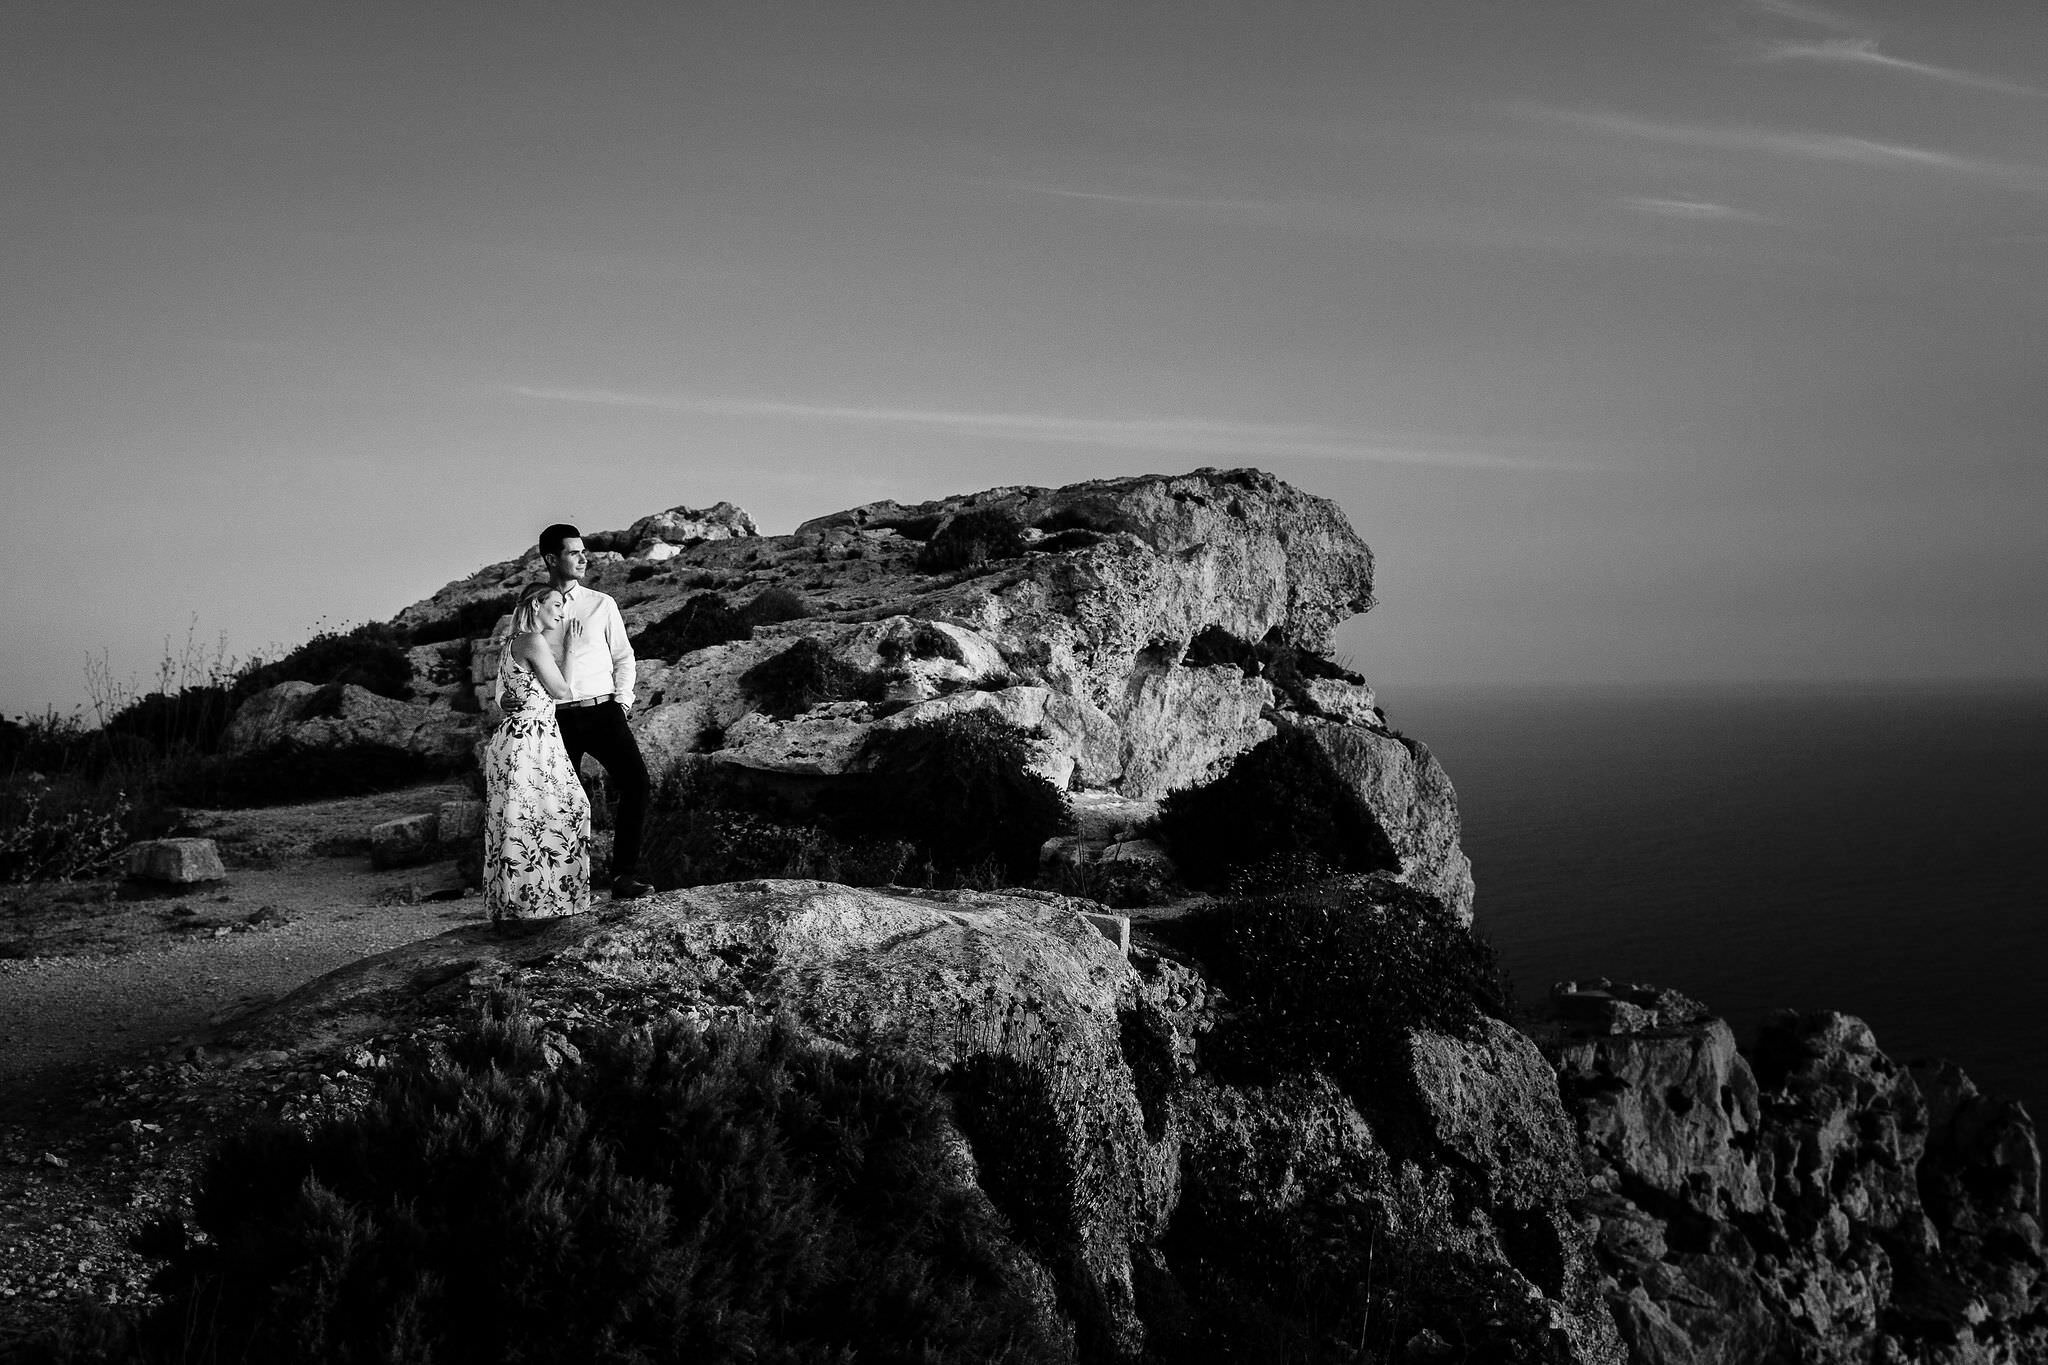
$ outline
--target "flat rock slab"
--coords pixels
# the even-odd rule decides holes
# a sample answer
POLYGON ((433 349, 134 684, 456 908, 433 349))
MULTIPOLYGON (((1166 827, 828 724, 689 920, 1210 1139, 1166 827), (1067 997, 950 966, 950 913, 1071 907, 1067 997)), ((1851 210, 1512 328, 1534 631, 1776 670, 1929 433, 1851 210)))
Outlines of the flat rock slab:
POLYGON ((126 875, 134 879, 180 885, 223 880, 227 875, 214 840, 207 838, 172 838, 139 842, 127 850, 125 867, 126 875))
POLYGON ((437 809, 437 839, 444 844, 454 844, 482 837, 486 813, 486 803, 475 800, 458 800, 442 803, 437 809))

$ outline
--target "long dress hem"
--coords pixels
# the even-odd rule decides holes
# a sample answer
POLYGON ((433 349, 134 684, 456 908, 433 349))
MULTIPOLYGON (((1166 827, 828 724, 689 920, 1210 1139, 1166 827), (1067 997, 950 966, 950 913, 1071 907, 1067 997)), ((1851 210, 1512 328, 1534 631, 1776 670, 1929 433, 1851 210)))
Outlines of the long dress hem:
POLYGON ((553 701, 537 677, 507 650, 499 671, 499 700, 507 715, 483 747, 486 794, 484 899, 493 923, 536 920, 588 912, 590 905, 589 855, 591 820, 588 799, 570 761, 555 718, 553 701))

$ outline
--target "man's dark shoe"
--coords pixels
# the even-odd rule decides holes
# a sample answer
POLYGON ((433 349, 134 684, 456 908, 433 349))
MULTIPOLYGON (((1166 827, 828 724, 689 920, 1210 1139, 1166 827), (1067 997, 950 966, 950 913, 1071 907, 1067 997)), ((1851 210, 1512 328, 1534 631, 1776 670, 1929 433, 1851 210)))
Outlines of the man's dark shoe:
POLYGON ((613 881, 611 889, 614 900, 627 900, 640 898, 652 894, 655 888, 649 884, 629 876, 622 876, 613 881))

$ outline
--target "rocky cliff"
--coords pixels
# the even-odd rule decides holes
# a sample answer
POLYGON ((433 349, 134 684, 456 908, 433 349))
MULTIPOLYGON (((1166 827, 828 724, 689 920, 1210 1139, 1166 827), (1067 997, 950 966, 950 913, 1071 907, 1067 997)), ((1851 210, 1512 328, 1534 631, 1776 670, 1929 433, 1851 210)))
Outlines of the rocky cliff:
MULTIPOLYGON (((1322 656, 1334 624, 1371 605, 1373 557, 1335 507, 1257 471, 1207 471, 851 509, 767 538, 737 508, 671 509, 592 537, 595 586, 618 598, 642 655, 634 725, 651 759, 714 765, 738 779, 811 794, 858 777, 878 735, 962 711, 987 711, 1032 734, 1031 766, 1069 795, 1074 823, 1060 856, 1122 858, 1161 795, 1210 780, 1282 729, 1311 738, 1394 856, 1305 913, 1345 919, 1262 986, 1226 968, 1242 939, 1177 937, 1172 916, 1213 910, 1198 900, 1138 926, 1129 947, 1099 932, 1099 906, 1046 890, 941 891, 768 879, 685 889, 506 939, 462 929, 339 972, 223 1033, 227 1054, 276 1058, 283 1073, 363 1079, 444 1039, 488 1000, 520 1000, 563 1067, 600 1031, 687 1017, 715 1027, 779 1017, 835 1047, 899 1050, 952 1077, 997 1059, 1034 1079, 1046 1103, 1007 1135, 968 1130, 959 1181, 1014 1225, 1044 1224, 1012 1271, 1055 1335, 1088 1360, 1473 1360, 1591 1362, 2016 1362, 2048 1359, 2037 1138, 2024 1110, 1982 1097, 1953 1066, 1896 1066, 1859 1022, 1832 1014, 1775 1019, 1746 1051, 1707 1009, 1674 992, 1601 983, 1563 988, 1533 1017, 1431 1012, 1429 982, 1332 975, 1317 943, 1410 944, 1417 926, 1469 924, 1474 900, 1451 784, 1426 748, 1393 732, 1364 681, 1322 656), (799 647, 845 694, 776 700, 749 678, 799 647)), ((483 624, 542 567, 532 551, 444 587, 394 623, 438 642, 415 646, 416 701, 386 705, 299 683, 253 699, 234 724, 251 749, 377 733, 426 753, 472 743, 485 724, 452 674, 487 692, 496 651, 483 624)))
POLYGON ((2048 1359, 2048 1295, 2040 1220, 2040 1154, 2034 1126, 2020 1105, 1987 1099, 1952 1064, 1899 1065, 1886 1056, 1863 1021, 1833 1012, 1775 1015, 1743 1052, 1725 1023, 1676 991, 1603 982, 1557 987, 1548 1019, 1536 1027, 1573 1115, 1589 1190, 1580 1207, 1598 1222, 1597 1259, 1603 1293, 1636 1360, 1666 1362, 2030 1361, 2048 1359))

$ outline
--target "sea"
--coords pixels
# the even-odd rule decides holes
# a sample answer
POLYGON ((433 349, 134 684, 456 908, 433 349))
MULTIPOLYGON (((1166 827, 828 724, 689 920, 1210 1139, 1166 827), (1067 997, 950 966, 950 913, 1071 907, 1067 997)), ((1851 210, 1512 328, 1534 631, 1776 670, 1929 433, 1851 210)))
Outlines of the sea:
POLYGON ((1477 887, 1475 929, 1492 940, 1525 1003, 1559 980, 1604 977, 1678 987, 1729 1019, 1744 1044, 1773 1009, 1834 1009, 1863 1018, 1892 1058, 1952 1057, 1985 1092, 2023 1101, 2037 1121, 2048 1122, 2048 686, 1398 688, 1379 697, 1393 724, 1432 749, 1455 784, 1477 887))

